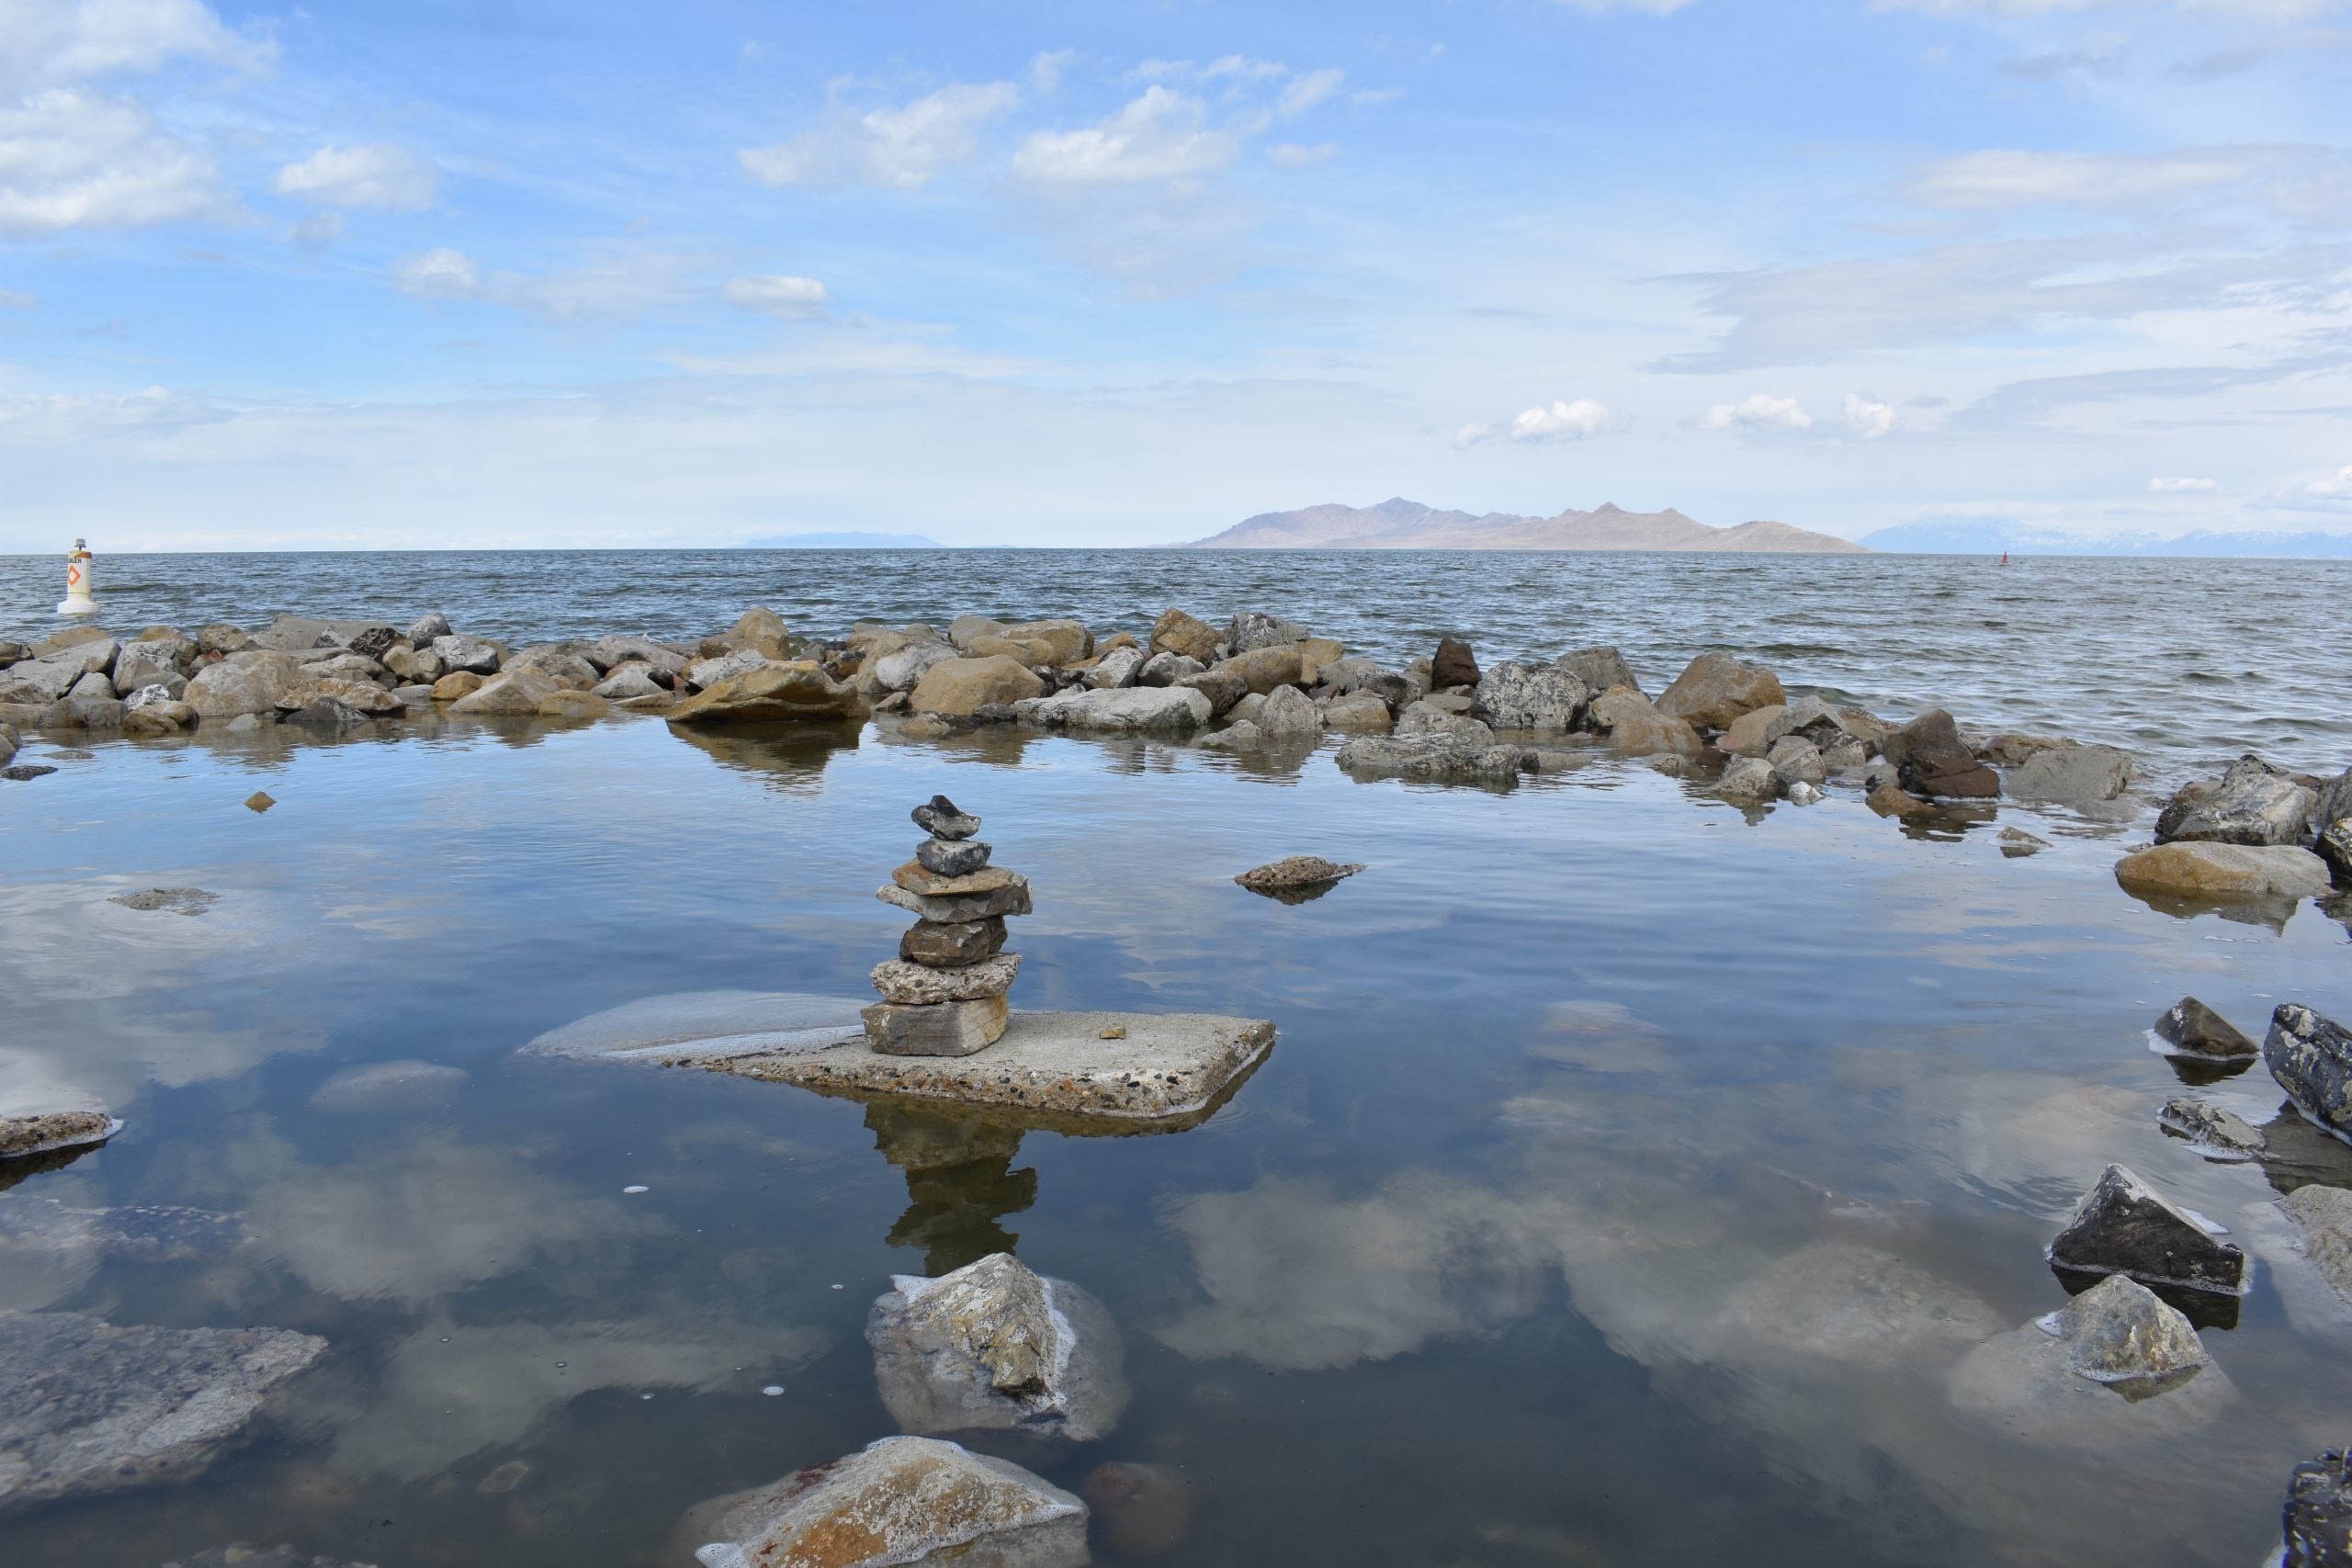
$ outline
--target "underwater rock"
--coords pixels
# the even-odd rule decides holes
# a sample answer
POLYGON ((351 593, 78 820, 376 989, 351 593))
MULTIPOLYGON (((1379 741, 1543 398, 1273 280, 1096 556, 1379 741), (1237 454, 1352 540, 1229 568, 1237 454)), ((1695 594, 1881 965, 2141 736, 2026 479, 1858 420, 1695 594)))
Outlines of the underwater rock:
POLYGON ((2053 1267, 2080 1273, 2127 1274, 2140 1281, 2236 1295, 2245 1292, 2245 1257, 2239 1247, 2219 1239, 2207 1225, 2162 1197, 2125 1167, 2111 1164, 2080 1201, 2065 1229, 2051 1244, 2047 1256, 2053 1267))
POLYGON ((261 1550, 240 1543, 233 1543, 163 1564, 161 1568, 375 1568, 372 1564, 356 1563, 343 1559, 311 1555, 287 1544, 261 1550))
POLYGON ((1080 1483, 1080 1494, 1091 1509, 1099 1540, 1121 1558, 1138 1558, 1163 1554, 1180 1545, 1189 1531, 1198 1498, 1198 1484, 1179 1467, 1166 1464, 1114 1461, 1097 1466, 1080 1483))
POLYGON ((1128 1400, 1120 1337, 1106 1310, 1091 1294, 1068 1281, 1040 1276, 1008 1254, 999 1252, 936 1279, 895 1275, 893 1290, 875 1301, 865 1334, 876 1355, 876 1379, 883 1402, 901 1428, 919 1435, 1000 1429, 1077 1442, 1095 1440, 1114 1429, 1128 1400))
POLYGON ((2076 1375, 2101 1383, 2114 1384, 2169 1378, 2209 1365, 2211 1359, 2187 1317, 2128 1276, 2116 1273, 2078 1296, 2054 1315, 2054 1333, 2066 1346, 2069 1369, 2076 1375))
POLYGON ((2339 1297, 2352 1303, 2352 1190, 2312 1183, 2299 1187, 2277 1205, 2293 1222, 2299 1233, 2304 1256, 2339 1297))

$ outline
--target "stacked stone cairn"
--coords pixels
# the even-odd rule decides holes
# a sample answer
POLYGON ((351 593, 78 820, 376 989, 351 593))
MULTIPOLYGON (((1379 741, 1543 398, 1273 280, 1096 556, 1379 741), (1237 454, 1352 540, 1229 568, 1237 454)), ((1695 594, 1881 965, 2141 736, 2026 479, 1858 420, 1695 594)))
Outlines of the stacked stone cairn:
POLYGON ((1006 917, 1032 912, 1028 884, 1022 874, 989 864, 991 847, 974 839, 982 823, 941 795, 912 811, 912 819, 931 834, 876 897, 918 915, 918 923, 901 937, 899 958, 876 965, 871 979, 885 1000, 861 1010, 870 1046, 876 1052, 896 1055, 966 1056, 984 1049, 1003 1035, 1009 1016, 1006 996, 1019 970, 1020 955, 1003 950, 1006 917))

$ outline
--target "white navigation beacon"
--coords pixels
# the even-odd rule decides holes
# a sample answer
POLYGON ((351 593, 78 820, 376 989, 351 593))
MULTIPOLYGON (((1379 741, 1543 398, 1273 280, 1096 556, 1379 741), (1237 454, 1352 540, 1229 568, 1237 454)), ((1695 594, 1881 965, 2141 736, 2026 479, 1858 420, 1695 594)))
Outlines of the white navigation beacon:
POLYGON ((56 613, 62 615, 96 615, 99 607, 94 597, 91 564, 93 558, 85 539, 77 538, 74 547, 67 555, 67 595, 57 606, 56 613))

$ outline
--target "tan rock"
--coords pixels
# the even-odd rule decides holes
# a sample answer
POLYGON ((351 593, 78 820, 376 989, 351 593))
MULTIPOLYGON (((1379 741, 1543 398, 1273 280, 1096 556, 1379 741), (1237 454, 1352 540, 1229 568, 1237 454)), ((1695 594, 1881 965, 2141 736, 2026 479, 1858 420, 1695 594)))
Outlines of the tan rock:
POLYGON ((967 658, 1002 657, 1011 659, 1030 669, 1045 668, 1055 663, 1052 642, 1045 638, 1019 638, 1004 636, 985 635, 971 638, 965 651, 967 658))
POLYGON ((988 1048, 1004 1034, 1010 1011, 1003 995, 991 997, 917 1006, 883 1002, 860 1010, 871 1050, 883 1055, 922 1056, 967 1056, 988 1048))
POLYGON ((1171 608, 1163 614, 1154 625, 1149 646, 1153 653, 1174 652, 1198 660, 1205 665, 1214 662, 1216 649, 1223 639, 1218 629, 1179 609, 1171 608))
POLYGON ((775 611, 763 607, 746 612, 722 638, 729 649, 752 650, 774 661, 786 661, 791 659, 791 637, 785 622, 775 611))
POLYGON ((882 901, 914 913, 926 922, 944 924, 975 921, 1008 915, 1024 915, 1032 912, 1033 905, 1026 878, 1015 874, 1008 886, 985 894, 933 897, 912 893, 892 883, 876 889, 876 897, 882 901))
POLYGON ((916 711, 967 716, 983 705, 1007 705, 1043 694, 1045 682, 1016 659, 1001 655, 989 657, 944 660, 928 670, 911 695, 910 705, 916 711))
POLYGON ((1091 630, 1080 621, 1069 618, 1055 618, 1019 623, 1006 627, 1003 635, 1012 640, 1043 642, 1046 646, 1047 662, 1058 666, 1071 664, 1088 657, 1094 651, 1094 640, 1091 630))
POLYGON ((1775 704, 1742 714, 1728 726, 1720 742, 1721 749, 1736 756, 1762 756, 1788 733, 1791 727, 1791 710, 1786 705, 1775 704))
POLYGON ((537 716, 541 702, 562 689, 552 678, 527 670, 498 675, 452 705, 452 714, 469 716, 537 716))
POLYGON ((1936 808, 1930 804, 1912 795, 1892 781, 1881 784, 1866 797, 1866 805, 1877 815, 1900 818, 1914 818, 1932 814, 1936 808))
POLYGON ((2328 867, 2319 856, 2298 846, 2246 846, 2201 841, 2177 841, 2136 852, 2117 863, 2115 877, 2126 890, 2138 895, 2217 900, 2265 897, 2301 897, 2325 893, 2331 884, 2328 867))
POLYGON ((1686 758, 1698 756, 1704 744, 1690 722, 1662 714, 1638 689, 1613 687, 1592 701, 1589 711, 1593 723, 1606 733, 1612 748, 1628 756, 1671 754, 1686 758))
POLYGON ((1387 704, 1373 693, 1362 692, 1334 699, 1326 708, 1323 715, 1326 728, 1333 731, 1382 732, 1391 728, 1393 721, 1387 704))
POLYGON ((893 870, 892 880, 897 886, 921 897, 947 898, 989 894, 1022 882, 1021 874, 1001 867, 989 866, 958 876, 945 876, 930 871, 916 861, 910 861, 893 870))
POLYGON ((1300 684, 1315 685, 1322 667, 1335 663, 1346 656, 1346 650, 1343 645, 1333 639, 1319 637, 1307 637, 1296 644, 1301 664, 1300 684))
POLYGON ((454 703, 477 692, 486 682, 486 677, 473 671, 458 671, 440 677, 433 683, 433 699, 438 703, 454 703))
POLYGON ((197 716, 193 708, 184 702, 165 701, 128 707, 123 717, 122 731, 126 736, 134 738, 153 737, 176 733, 194 723, 197 716))
POLYGON ((1263 648, 1236 656, 1214 665, 1209 672, 1229 674, 1241 678, 1251 694, 1266 694, 1279 686, 1296 684, 1301 680, 1302 663, 1298 647, 1285 645, 1263 648))
POLYGON ((841 720, 863 718, 868 710, 852 683, 832 680, 814 660, 772 662, 728 677, 671 707, 665 716, 672 725, 715 725, 786 720, 841 720))
POLYGON ((1659 712, 1704 728, 1725 729, 1743 715, 1757 709, 1786 703, 1786 695, 1776 675, 1761 667, 1746 665, 1725 653, 1711 652, 1695 658, 1656 704, 1659 712))
POLYGON ((537 712, 543 717, 571 719, 595 719, 605 717, 610 711, 610 705, 605 699, 587 691, 563 690, 550 694, 541 700, 537 712))

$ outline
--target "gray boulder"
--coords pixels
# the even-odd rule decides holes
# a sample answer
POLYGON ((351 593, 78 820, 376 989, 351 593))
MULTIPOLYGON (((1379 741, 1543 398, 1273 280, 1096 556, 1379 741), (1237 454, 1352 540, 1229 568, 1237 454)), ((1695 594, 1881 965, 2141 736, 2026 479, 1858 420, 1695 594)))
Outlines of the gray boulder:
POLYGON ((1188 677, 1202 674, 1208 667, 1199 660, 1182 654, 1170 651, 1153 654, 1138 671, 1137 684, 1155 687, 1170 686, 1188 677))
POLYGON ((1568 652, 1554 661, 1554 667, 1577 679, 1592 694, 1600 694, 1619 685, 1638 693, 1641 689, 1638 680, 1615 647, 1597 647, 1568 652))
POLYGON ((2219 781, 2192 783, 2177 793, 2159 815, 2154 836, 2159 844, 2178 840, 2212 842, 2255 847, 2308 844, 2312 836, 2312 820, 2318 793, 2249 751, 2231 765, 2219 781))
POLYGON ((608 677, 615 667, 632 662, 641 663, 664 675, 673 678, 684 671, 688 660, 675 649, 654 639, 640 636, 609 635, 600 637, 581 651, 608 677))
POLYGON ((1244 611, 1236 615, 1229 625, 1225 639, 1231 657, 1265 648, 1292 646, 1311 636, 1307 628, 1280 617, 1257 612, 1244 611))
POLYGON ((1455 742, 1481 746, 1492 746, 1496 739, 1493 729, 1485 723, 1467 715, 1450 711, 1434 699, 1424 699, 1409 705, 1397 716, 1394 735, 1398 739, 1434 735, 1455 742))
POLYGON ((452 673, 465 671, 484 675, 493 674, 500 669, 502 654, 497 645, 485 639, 452 634, 446 634, 432 638, 428 649, 441 660, 445 671, 452 673))
POLYGON ((2301 1004, 2289 1003, 2277 1007, 2261 1051, 2266 1066, 2302 1115, 2336 1136, 2352 1142, 2352 1034, 2332 1020, 2301 1004))
POLYGON ((120 695, 108 676, 100 671, 92 671, 78 678, 65 694, 65 700, 115 700, 120 695))
POLYGON ((1235 721, 1223 728, 1200 737, 1195 744, 1209 750, 1238 751, 1254 750, 1266 745, 1267 738, 1255 722, 1244 719, 1235 721))
POLYGON ((42 705, 63 699, 67 693, 88 673, 103 673, 113 667, 119 649, 112 639, 101 638, 68 645, 46 656, 20 661, 0 671, 0 703, 42 705))
POLYGON ((1591 696, 1591 691, 1577 676, 1559 669, 1503 661, 1484 671, 1476 690, 1477 705, 1487 712, 1495 728, 1565 732, 1577 727, 1591 696))
POLYGON ((704 659, 690 664, 683 674, 684 682, 698 690, 707 690, 730 678, 762 669, 771 661, 755 649, 747 648, 731 650, 715 657, 704 659))
POLYGON ((996 1253, 936 1279, 894 1276, 894 1289, 874 1302, 865 1334, 875 1353, 877 1383, 883 1402, 902 1430, 924 1435, 995 1429, 1080 1443, 1098 1439, 1114 1429, 1128 1401, 1121 1341, 1107 1312, 1094 1297, 1072 1283, 1038 1275, 1007 1253, 996 1253))
POLYGON ((1760 801, 1772 799, 1780 794, 1781 784, 1770 763, 1760 758, 1745 757, 1736 759, 1725 767, 1718 782, 1716 793, 1735 800, 1760 801))
POLYGON ((1097 689, 1120 689, 1136 685, 1147 656, 1140 649, 1122 646, 1101 655, 1093 669, 1085 673, 1084 683, 1097 689))
POLYGON ((2298 1188, 2277 1205, 2297 1228, 2305 1258, 2340 1298, 2352 1303, 2352 1191, 2314 1182, 2298 1188))
POLYGON ((2291 1474, 2282 1516, 2281 1546, 2275 1561, 2280 1568, 2352 1568, 2352 1453, 2336 1449, 2297 1465, 2291 1474))
POLYGON ((312 678, 294 655, 278 650, 257 649, 232 655, 199 670, 182 695, 199 716, 209 719, 274 712, 283 705, 301 706, 314 687, 312 678))
POLYGON ((1321 734, 1325 720, 1311 700, 1298 687, 1282 686, 1268 694, 1252 720, 1266 738, 1278 742, 1311 738, 1321 734))
POLYGON ((1338 750, 1336 761, 1342 770, 1356 777, 1393 777, 1415 782, 1498 784, 1513 782, 1521 769, 1521 749, 1450 734, 1426 731, 1410 735, 1374 736, 1351 740, 1338 750))
POLYGON ((502 660, 501 671, 507 674, 528 672, 543 676, 560 690, 589 691, 603 678, 598 667, 572 644, 561 643, 531 646, 502 660))
POLYGON ((2237 1161, 2259 1156, 2267 1146, 2264 1133, 2229 1110, 2184 1095, 2168 1101, 2159 1112, 2158 1123, 2165 1131, 2195 1145, 2207 1158, 2219 1161, 2237 1161))
POLYGON ((2211 1364, 2211 1358, 2188 1318, 2135 1280, 2119 1273, 2076 1296, 2053 1317, 2056 1335, 2066 1346, 2069 1369, 2078 1376, 2106 1384, 2129 1384, 2175 1379, 2211 1364))
POLYGON ((414 647, 421 649, 425 648, 439 637, 452 635, 453 627, 444 614, 435 611, 419 617, 407 630, 405 639, 414 647))
POLYGON ((128 692, 151 683, 182 682, 195 657, 195 644, 191 639, 176 637, 170 638, 143 639, 122 645, 115 662, 113 677, 119 688, 128 692))
POLYGON ((2134 773, 2130 755, 2111 747, 2068 743, 2038 751, 2010 774, 2007 792, 2016 798, 2078 806, 2091 805, 2116 799, 2129 787, 2134 773))
POLYGON ((0 1514, 52 1502, 187 1478, 200 1472, 254 1418, 268 1390, 311 1365, 328 1348, 321 1338, 281 1329, 178 1329, 144 1325, 119 1327, 79 1313, 0 1313, 0 1514))
POLYGON ((615 702, 667 695, 667 691, 655 679, 650 666, 640 662, 628 662, 618 665, 591 691, 594 695, 615 702))
POLYGON ((1165 731, 1195 728, 1206 724, 1212 716, 1210 698, 1193 687, 1176 686, 1162 688, 1136 687, 1096 692, 1074 687, 1047 697, 1027 698, 1012 705, 1017 717, 1040 726, 1093 732, 1165 731))
POLYGON ((1792 734, 1784 736, 1771 746, 1765 758, 1773 774, 1784 788, 1802 784, 1816 788, 1826 780, 1827 768, 1821 752, 1812 741, 1792 734))
POLYGON ((2245 1293, 2245 1258, 2241 1248, 2220 1239, 2205 1223, 2168 1201, 2126 1168, 2111 1164, 2078 1204, 2069 1223, 2050 1246, 2047 1258, 2056 1268, 2079 1273, 2126 1274, 2143 1282, 2233 1295, 2245 1293))
POLYGON ((870 684, 876 690, 890 692, 912 692, 933 666, 959 657, 956 648, 946 640, 913 640, 899 648, 876 657, 872 662, 870 684))

